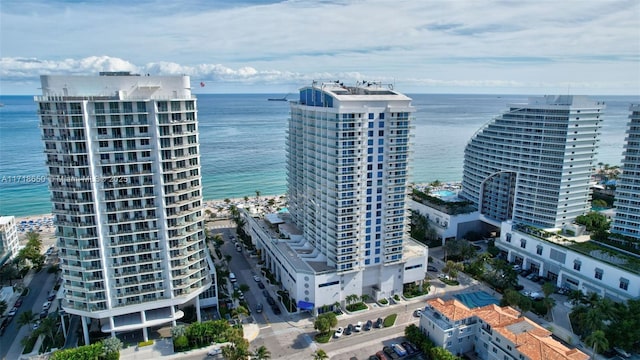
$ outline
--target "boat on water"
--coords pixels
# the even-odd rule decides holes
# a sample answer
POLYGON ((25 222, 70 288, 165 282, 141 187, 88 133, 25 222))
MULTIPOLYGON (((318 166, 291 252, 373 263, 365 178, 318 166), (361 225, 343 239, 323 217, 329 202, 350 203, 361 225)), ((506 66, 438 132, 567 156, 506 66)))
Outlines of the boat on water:
POLYGON ((266 100, 271 101, 288 101, 287 98, 289 94, 285 95, 284 97, 280 98, 269 98, 266 100))

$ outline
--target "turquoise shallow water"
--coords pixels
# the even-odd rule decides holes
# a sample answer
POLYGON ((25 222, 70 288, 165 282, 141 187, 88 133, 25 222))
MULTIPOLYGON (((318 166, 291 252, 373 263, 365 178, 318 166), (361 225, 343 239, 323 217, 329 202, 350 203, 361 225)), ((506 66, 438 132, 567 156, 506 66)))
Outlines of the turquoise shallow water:
MULTIPOLYGON (((268 97, 282 97, 282 94, 198 94, 198 112, 204 193, 205 199, 220 199, 249 196, 254 198, 256 189, 263 195, 277 195, 286 193, 285 143, 289 107, 287 102, 267 101, 268 97)), ((410 94, 417 111, 413 125, 412 182, 423 183, 438 180, 444 182, 461 181, 464 148, 470 138, 481 126, 506 109, 508 103, 527 101, 527 95, 484 95, 410 94)), ((42 142, 33 96, 11 96, 1 95, 0 102, 4 104, 0 109, 0 214, 21 216, 47 213, 51 211, 50 195, 46 184, 42 182, 16 182, 11 179, 28 175, 38 180, 46 174, 42 142)), ((594 97, 609 104, 604 116, 598 161, 613 165, 620 164, 630 102, 640 102, 637 97, 621 96, 594 97)))

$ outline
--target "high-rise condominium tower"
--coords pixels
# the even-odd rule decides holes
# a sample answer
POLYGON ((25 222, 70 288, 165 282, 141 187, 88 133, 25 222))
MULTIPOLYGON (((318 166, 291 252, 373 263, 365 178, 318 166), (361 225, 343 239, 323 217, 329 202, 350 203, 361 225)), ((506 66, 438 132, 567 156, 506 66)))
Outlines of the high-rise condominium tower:
POLYGON ((629 237, 636 242, 636 245, 640 243, 640 105, 636 104, 631 106, 627 133, 622 170, 622 174, 617 183, 615 197, 615 204, 616 212, 611 229, 612 232, 629 237))
POLYGON ((292 102, 287 143, 287 159, 289 210, 293 220, 313 247, 324 257, 328 266, 340 272, 358 270, 400 263, 403 259, 403 240, 408 239, 407 193, 409 162, 409 129, 414 110, 410 98, 378 83, 362 83, 349 88, 339 83, 314 83, 310 86, 301 89, 299 102, 292 102))
POLYGON ((508 111, 494 119, 478 131, 469 142, 465 151, 461 197, 473 202, 487 219, 498 221, 511 220, 547 228, 556 228, 573 222, 576 217, 589 211, 591 195, 591 178, 602 120, 603 103, 593 101, 583 96, 567 96, 549 96, 530 98, 526 104, 511 104, 508 111))
POLYGON ((183 76, 139 76, 126 73, 102 73, 101 76, 41 76, 42 96, 36 97, 48 169, 54 220, 57 231, 65 293, 63 307, 67 312, 81 316, 86 338, 88 318, 100 319, 101 331, 112 333, 141 329, 147 337, 146 327, 175 321, 183 315, 178 307, 194 299, 211 284, 206 259, 196 102, 190 91, 189 77, 183 76))

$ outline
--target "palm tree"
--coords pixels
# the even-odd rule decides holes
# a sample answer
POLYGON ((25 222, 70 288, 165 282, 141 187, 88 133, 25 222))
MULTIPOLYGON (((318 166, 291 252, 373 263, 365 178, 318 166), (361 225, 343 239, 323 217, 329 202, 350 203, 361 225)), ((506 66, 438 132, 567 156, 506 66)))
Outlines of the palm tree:
POLYGON ((596 359, 596 355, 599 348, 600 350, 609 348, 609 344, 604 332, 605 331, 599 330, 594 331, 585 339, 585 343, 592 348, 592 359, 596 359))
POLYGON ((271 358, 271 354, 269 350, 263 345, 262 345, 254 351, 253 356, 255 360, 267 360, 271 358))
POLYGON ((591 308, 586 312, 584 320, 585 327, 591 332, 601 330, 603 326, 603 314, 596 308, 591 308))
POLYGON ((316 360, 324 360, 329 359, 329 357, 324 350, 320 349, 317 349, 312 355, 313 359, 316 360))
POLYGON ((1 300, 3 301, 0 301, 0 314, 3 314, 6 310, 8 307, 8 305, 5 300, 1 300))
POLYGON ((34 333, 38 335, 42 335, 46 338, 49 338, 50 342, 53 342, 56 329, 57 329, 57 318, 49 316, 41 320, 40 326, 36 329, 34 333))
POLYGON ((34 314, 31 310, 27 310, 23 312, 18 316, 17 322, 20 326, 29 325, 33 323, 34 318, 34 314))
POLYGON ((349 304, 353 303, 358 300, 359 297, 355 294, 350 294, 352 295, 347 295, 345 298, 346 302, 349 304))
POLYGON ((360 296, 360 298, 363 303, 367 301, 370 297, 368 294, 364 294, 360 296))
POLYGON ((543 302, 547 310, 547 315, 546 313, 547 318, 551 320, 553 319, 552 312, 553 307, 556 305, 555 299, 551 297, 544 297, 543 302))
POLYGON ((585 297, 582 291, 575 289, 577 290, 572 290, 568 295, 568 299, 572 304, 577 305, 583 302, 585 298, 585 297))

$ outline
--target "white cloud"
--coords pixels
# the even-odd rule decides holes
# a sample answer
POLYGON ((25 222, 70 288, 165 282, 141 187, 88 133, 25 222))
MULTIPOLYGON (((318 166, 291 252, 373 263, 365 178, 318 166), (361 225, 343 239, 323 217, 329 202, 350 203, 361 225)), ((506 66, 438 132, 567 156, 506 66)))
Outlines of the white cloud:
POLYGON ((37 83, 37 75, 44 73, 94 74, 98 71, 119 70, 158 74, 189 74, 196 80, 213 80, 220 86, 246 84, 246 91, 275 88, 280 84, 301 85, 314 78, 340 79, 344 81, 363 79, 383 79, 416 87, 410 91, 434 92, 443 87, 485 89, 489 92, 504 88, 520 91, 537 91, 544 83, 556 88, 571 83, 599 91, 636 94, 640 92, 640 34, 637 29, 640 2, 631 0, 609 1, 447 1, 300 1, 227 3, 223 6, 205 1, 144 1, 137 6, 125 1, 80 3, 57 0, 44 2, 33 0, 4 4, 0 10, 0 50, 4 57, 0 61, 0 72, 3 92, 13 88, 17 81, 37 83))

